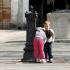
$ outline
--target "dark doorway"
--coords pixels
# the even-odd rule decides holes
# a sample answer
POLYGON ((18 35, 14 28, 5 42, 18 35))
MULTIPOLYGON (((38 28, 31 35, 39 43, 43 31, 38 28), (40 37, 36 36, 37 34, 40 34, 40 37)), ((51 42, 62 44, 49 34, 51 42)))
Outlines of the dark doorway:
POLYGON ((67 8, 70 9, 70 1, 68 0, 29 0, 29 7, 31 4, 38 13, 38 17, 37 26, 40 26, 43 21, 47 19, 47 13, 52 12, 58 10, 63 10, 67 8))
POLYGON ((41 26, 43 19, 44 21, 44 16, 43 11, 44 13, 43 9, 44 11, 43 6, 43 2, 41 2, 45 0, 29 0, 29 6, 31 6, 31 4, 34 8, 34 10, 36 10, 38 14, 37 26, 41 26))
POLYGON ((55 10, 61 10, 66 9, 66 0, 55 0, 55 2, 54 6, 55 10))

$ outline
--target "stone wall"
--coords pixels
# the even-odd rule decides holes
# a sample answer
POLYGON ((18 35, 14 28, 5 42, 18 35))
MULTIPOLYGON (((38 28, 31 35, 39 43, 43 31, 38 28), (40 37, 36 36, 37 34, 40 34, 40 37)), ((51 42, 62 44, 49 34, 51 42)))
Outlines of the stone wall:
POLYGON ((51 21, 51 25, 53 26, 51 26, 54 30, 56 39, 70 39, 70 13, 48 13, 47 18, 47 19, 51 21))
POLYGON ((16 23, 17 22, 17 18, 18 6, 18 0, 11 0, 11 21, 12 23, 16 23))
POLYGON ((29 0, 11 0, 11 22, 13 23, 17 23, 15 24, 23 26, 20 24, 24 24, 26 21, 25 14, 26 10, 27 12, 29 8, 29 0))

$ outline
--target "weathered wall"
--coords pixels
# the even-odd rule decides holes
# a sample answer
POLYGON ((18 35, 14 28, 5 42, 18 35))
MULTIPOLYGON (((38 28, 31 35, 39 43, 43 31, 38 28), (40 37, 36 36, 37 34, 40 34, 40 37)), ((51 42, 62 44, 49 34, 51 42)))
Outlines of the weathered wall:
POLYGON ((59 39, 70 39, 70 13, 50 13, 47 15, 47 19, 51 21, 52 25, 51 27, 54 29, 56 38, 59 39))
POLYGON ((22 23, 26 22, 25 15, 26 10, 30 9, 29 8, 29 0, 11 0, 11 22, 13 23, 17 23, 18 22, 22 23))

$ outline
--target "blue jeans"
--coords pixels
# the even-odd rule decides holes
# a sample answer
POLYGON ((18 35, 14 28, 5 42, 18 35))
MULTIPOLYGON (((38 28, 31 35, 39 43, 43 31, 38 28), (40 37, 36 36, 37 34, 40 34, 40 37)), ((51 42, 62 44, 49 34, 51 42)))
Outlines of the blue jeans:
POLYGON ((49 61, 52 57, 53 59, 52 50, 52 42, 48 43, 47 41, 44 46, 45 58, 47 59, 48 57, 49 61))

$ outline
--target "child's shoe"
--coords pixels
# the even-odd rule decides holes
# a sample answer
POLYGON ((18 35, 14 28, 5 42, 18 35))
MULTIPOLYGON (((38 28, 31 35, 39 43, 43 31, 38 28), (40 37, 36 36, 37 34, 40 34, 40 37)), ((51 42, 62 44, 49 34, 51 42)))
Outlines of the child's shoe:
POLYGON ((53 61, 52 57, 51 59, 47 60, 48 63, 52 63, 53 61))
POLYGON ((36 61, 38 63, 40 63, 40 59, 37 58, 36 61))
POLYGON ((46 63, 46 60, 44 59, 40 59, 40 63, 46 63))

